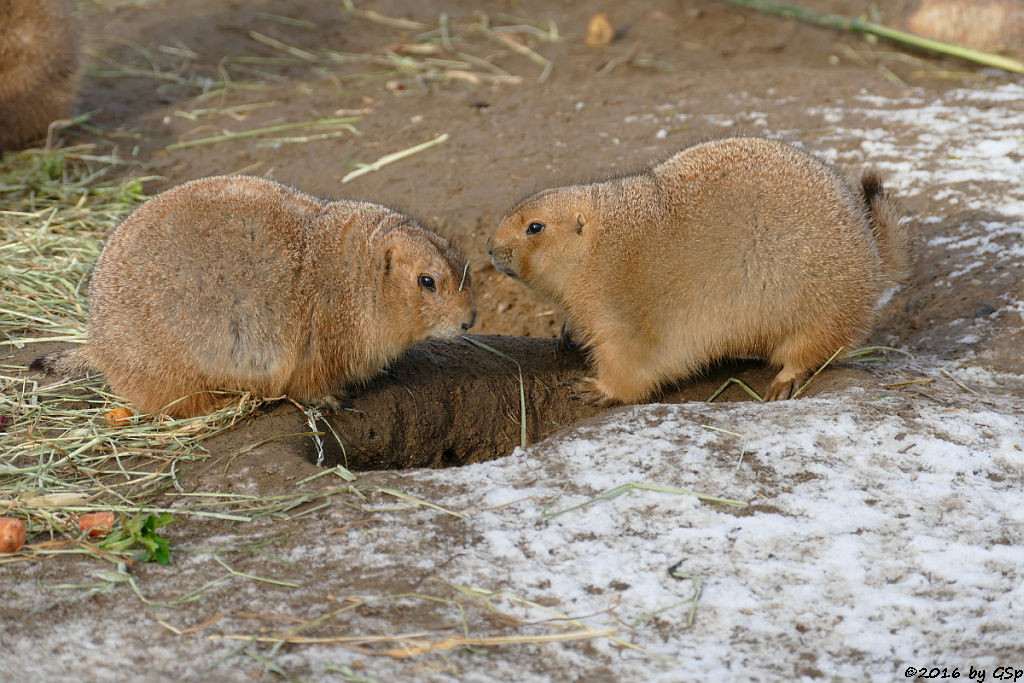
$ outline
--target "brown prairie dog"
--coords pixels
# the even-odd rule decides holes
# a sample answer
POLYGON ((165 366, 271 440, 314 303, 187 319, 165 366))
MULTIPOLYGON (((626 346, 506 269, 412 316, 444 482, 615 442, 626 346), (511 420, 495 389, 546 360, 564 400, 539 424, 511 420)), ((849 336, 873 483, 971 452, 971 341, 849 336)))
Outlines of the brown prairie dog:
POLYGON ((72 0, 0 0, 0 150, 15 147, 46 137, 49 124, 69 114, 76 92, 79 57, 79 34, 72 0))
POLYGON ((371 203, 320 200, 272 181, 246 176, 220 176, 191 181, 151 198, 126 218, 112 234, 98 259, 89 288, 89 343, 82 349, 46 355, 34 362, 33 369, 64 375, 100 370, 115 390, 142 412, 189 416, 210 412, 225 401, 218 390, 247 390, 266 397, 285 395, 304 401, 328 401, 345 386, 365 381, 415 343, 430 338, 446 338, 462 334, 474 324, 476 313, 465 260, 447 241, 396 211, 371 203))
POLYGON ((595 183, 544 190, 521 201, 506 214, 487 246, 497 268, 529 286, 564 310, 567 329, 588 349, 595 376, 576 385, 580 396, 599 404, 642 402, 664 383, 688 378, 718 359, 758 356, 781 368, 764 395, 770 400, 789 398, 809 375, 841 348, 850 351, 858 347, 872 328, 876 305, 886 287, 902 278, 908 267, 911 238, 877 176, 869 172, 856 190, 829 164, 788 144, 764 138, 738 137, 699 143, 640 173, 595 183))

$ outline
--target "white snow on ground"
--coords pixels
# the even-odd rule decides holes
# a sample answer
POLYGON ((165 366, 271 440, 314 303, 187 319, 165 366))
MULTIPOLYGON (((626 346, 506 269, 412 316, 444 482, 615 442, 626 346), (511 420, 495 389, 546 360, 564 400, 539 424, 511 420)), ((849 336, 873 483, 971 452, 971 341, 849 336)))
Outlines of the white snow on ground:
MULTIPOLYGON (((879 169, 898 196, 924 198, 930 213, 916 217, 923 223, 949 222, 946 233, 932 238, 926 246, 943 248, 949 252, 949 268, 940 265, 939 272, 928 273, 922 286, 942 290, 952 297, 963 283, 972 284, 1013 277, 1024 258, 1024 86, 1009 83, 987 91, 957 90, 938 97, 924 93, 893 102, 870 94, 809 110, 822 117, 828 130, 817 139, 818 144, 836 144, 846 151, 828 155, 847 169, 870 166, 879 169)), ((959 345, 983 343, 966 353, 982 363, 989 350, 983 346, 997 320, 1012 338, 1024 345, 1024 292, 1024 283, 1018 275, 992 305, 992 312, 953 321, 948 337, 959 345)))
MULTIPOLYGON (((1024 401, 1013 399, 993 409, 983 405, 953 410, 931 406, 904 417, 899 401, 856 390, 840 399, 814 399, 780 404, 638 406, 492 463, 420 475, 424 491, 454 477, 473 487, 443 504, 466 512, 471 528, 482 536, 471 557, 459 557, 446 574, 447 580, 531 599, 557 598, 557 609, 596 629, 618 627, 618 636, 672 661, 630 655, 628 667, 641 680, 678 680, 678 675, 744 677, 812 669, 854 679, 891 680, 908 665, 993 666, 1021 648, 1021 618, 1024 612, 1024 506, 1020 505, 1024 466, 1024 401), (753 502, 754 514, 739 517, 721 504, 702 503, 692 495, 636 490, 549 518, 544 515, 545 502, 568 486, 548 514, 586 502, 604 490, 633 482, 673 487, 753 502), (693 627, 687 628, 695 582, 671 578, 668 569, 678 564, 677 573, 700 577, 703 586, 693 627), (708 427, 738 432, 742 439, 708 427)), ((550 618, 549 612, 503 608, 527 620, 550 618)), ((619 658, 615 644, 605 639, 594 644, 614 662, 619 658)), ((579 667, 576 651, 566 649, 566 667, 579 667)))
MULTIPOLYGON (((477 540, 467 547, 451 547, 451 539, 423 533, 443 512, 425 509, 417 513, 426 524, 390 526, 386 535, 372 540, 356 528, 330 546, 290 558, 365 574, 395 564, 394 547, 424 549, 408 567, 435 567, 428 575, 484 591, 502 612, 540 626, 525 633, 615 629, 614 638, 593 639, 588 647, 552 643, 525 654, 491 652, 478 666, 456 666, 457 674, 428 676, 429 680, 524 680, 522 656, 543 656, 549 669, 628 681, 729 680, 787 680, 803 676, 876 681, 902 680, 907 667, 957 667, 965 681, 972 666, 991 675, 1000 665, 1024 669, 1021 621, 1024 616, 1024 400, 985 382, 1020 380, 982 370, 963 372, 980 398, 948 380, 934 391, 941 401, 923 404, 855 388, 838 397, 765 404, 693 404, 626 407, 499 460, 458 469, 414 473, 405 490, 465 516, 465 535, 477 540), (749 510, 697 499, 693 493, 751 502, 749 510), (646 485, 603 499, 598 494, 630 484, 646 485), (571 625, 551 619, 571 616, 571 625)), ((278 656, 281 665, 359 659, 333 648, 310 648, 278 656)), ((409 674, 408 665, 381 658, 362 659, 366 675, 389 681, 409 674)))

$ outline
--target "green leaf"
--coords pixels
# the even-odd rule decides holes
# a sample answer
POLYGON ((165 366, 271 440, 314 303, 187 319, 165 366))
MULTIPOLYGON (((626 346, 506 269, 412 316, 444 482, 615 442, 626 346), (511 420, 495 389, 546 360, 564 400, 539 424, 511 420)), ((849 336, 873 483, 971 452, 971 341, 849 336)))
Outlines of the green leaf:
POLYGON ((99 545, 105 549, 122 553, 140 545, 144 551, 141 558, 145 563, 154 561, 162 565, 167 565, 170 561, 170 544, 168 540, 157 533, 156 529, 170 524, 176 521, 169 513, 164 512, 157 516, 150 514, 143 516, 141 513, 124 522, 122 529, 115 532, 99 545))

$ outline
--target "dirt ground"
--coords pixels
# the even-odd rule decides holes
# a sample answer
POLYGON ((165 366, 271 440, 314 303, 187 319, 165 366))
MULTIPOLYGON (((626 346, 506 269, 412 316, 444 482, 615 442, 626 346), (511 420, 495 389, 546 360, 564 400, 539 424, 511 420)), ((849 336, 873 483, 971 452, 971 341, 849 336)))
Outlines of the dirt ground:
MULTIPOLYGON (((873 162, 870 147, 843 133, 858 121, 857 97, 941 99, 951 88, 990 88, 1011 78, 944 60, 867 42, 863 38, 700 0, 635 3, 510 1, 460 2, 393 0, 357 3, 357 7, 435 27, 444 12, 454 27, 485 14, 494 24, 558 25, 557 42, 517 33, 553 66, 542 84, 543 66, 480 33, 464 40, 522 82, 492 84, 391 73, 366 79, 367 63, 308 60, 243 62, 237 56, 282 57, 282 52, 252 32, 317 56, 328 52, 385 55, 421 32, 346 13, 341 3, 316 0, 81 2, 89 58, 76 112, 93 112, 89 125, 68 130, 70 141, 116 140, 133 173, 146 174, 149 193, 204 175, 240 172, 265 175, 315 195, 367 199, 399 207, 455 242, 469 255, 479 310, 478 334, 554 337, 562 321, 548 305, 492 267, 483 246, 506 208, 523 195, 540 188, 644 166, 703 136, 746 131, 780 136, 832 157, 853 177, 873 162), (167 146, 233 131, 353 114, 359 134, 268 145, 266 135, 169 150, 167 146), (354 166, 444 135, 449 138, 436 146, 343 184, 354 166), (588 47, 582 39, 589 18, 606 11, 618 33, 607 47, 588 47), (265 84, 203 98, 224 71, 265 84), (170 75, 164 78, 104 73, 114 63, 170 75)), ((367 642, 307 661, 301 645, 286 645, 287 664, 269 644, 208 639, 213 632, 268 633, 345 606, 346 596, 413 594, 438 583, 444 565, 418 562, 416 548, 381 556, 378 566, 352 567, 340 562, 330 576, 297 558, 355 525, 386 536, 388 524, 424 524, 424 541, 451 557, 472 552, 477 540, 456 517, 388 516, 338 503, 294 521, 267 519, 245 525, 199 519, 167 528, 173 547, 185 548, 171 568, 137 564, 131 573, 152 605, 84 559, 3 565, 0 579, 8 585, 0 619, 45 659, 51 641, 69 656, 81 638, 80 667, 65 680, 259 680, 277 677, 349 680, 487 680, 516 669, 520 680, 631 680, 626 668, 599 658, 576 672, 545 664, 543 645, 456 650, 406 659, 381 655, 367 642), (199 549, 218 545, 232 538, 225 556, 235 571, 273 577, 279 568, 303 591, 244 581, 172 608, 160 605, 224 574, 223 567, 198 559, 199 549), (98 613, 114 615, 123 640, 79 625, 98 613), (49 591, 31 587, 54 584, 94 585, 91 590, 49 591), (140 659, 104 651, 130 643, 146 655, 140 659)), ((899 197, 910 216, 935 218, 922 224, 915 279, 884 305, 872 341, 923 357, 970 358, 994 373, 1023 374, 1021 317, 1001 309, 1007 296, 1024 297, 1021 259, 1005 259, 983 279, 944 281, 966 265, 938 239, 957 227, 999 218, 984 206, 942 204, 924 191, 899 197)), ((307 461, 309 446, 273 441, 225 464, 216 457, 275 435, 298 417, 284 405, 217 441, 209 466, 185 473, 185 487, 267 494, 288 489, 320 470, 307 461)), ((328 619, 326 633, 451 632, 451 615, 424 602, 363 604, 343 626, 328 619)), ((816 379, 816 396, 869 388, 913 376, 912 367, 845 363, 816 379)), ((360 485, 407 490, 431 502, 448 494, 437 479, 423 489, 409 473, 376 469, 360 476, 360 485)), ((756 363, 717 372, 674 400, 704 399, 728 375, 738 375, 760 390, 770 375, 756 363)), ((502 441, 494 448, 508 454, 516 444, 518 400, 511 371, 502 441)), ((16 680, 46 680, 56 672, 22 652, 14 661, 16 680)), ((477 632, 502 634, 500 619, 478 604, 463 617, 477 632)), ((807 5, 856 16, 876 5, 862 0, 819 0, 807 5)), ((943 400, 924 388, 891 389, 912 404, 943 400)), ((992 237, 994 254, 1017 246, 1018 234, 992 237)), ((439 466, 453 463, 431 453, 408 464, 439 466)), ((1006 379, 1003 390, 1019 398, 1024 386, 1006 379)), ((745 393, 733 386, 722 399, 745 400, 745 393)), ((887 133, 897 147, 904 132, 896 124, 887 133)), ((448 587, 436 593, 452 601, 459 593, 448 587)), ((964 192, 985 192, 967 177, 964 192)), ((792 674, 830 676, 810 669, 792 674)), ((588 644, 574 646, 586 658, 588 644)))

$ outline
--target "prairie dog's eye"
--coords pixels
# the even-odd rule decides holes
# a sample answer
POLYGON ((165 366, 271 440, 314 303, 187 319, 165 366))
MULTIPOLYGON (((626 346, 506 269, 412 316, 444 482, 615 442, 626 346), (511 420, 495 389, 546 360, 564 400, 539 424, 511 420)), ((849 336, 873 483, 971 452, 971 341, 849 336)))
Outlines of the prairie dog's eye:
POLYGON ((526 229, 526 235, 535 235, 539 233, 544 230, 545 226, 543 223, 538 222, 534 221, 529 224, 526 229))
POLYGON ((432 292, 436 291, 436 283, 433 277, 426 275, 420 275, 418 278, 418 282, 421 287, 426 290, 432 292))

